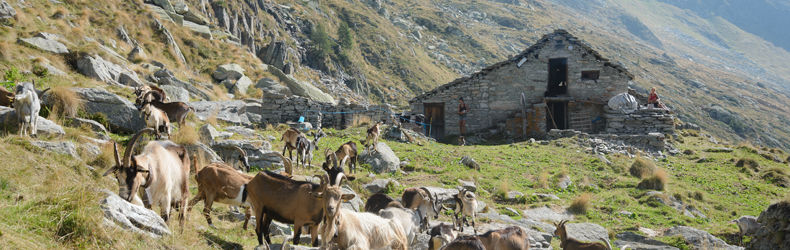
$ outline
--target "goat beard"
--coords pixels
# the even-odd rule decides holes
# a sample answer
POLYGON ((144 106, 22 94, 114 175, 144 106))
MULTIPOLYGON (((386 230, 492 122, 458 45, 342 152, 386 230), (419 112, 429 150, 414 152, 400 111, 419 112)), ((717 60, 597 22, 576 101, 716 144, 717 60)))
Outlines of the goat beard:
POLYGON ((332 243, 337 235, 337 229, 338 231, 337 224, 338 224, 340 219, 340 215, 336 214, 335 216, 331 217, 329 217, 333 219, 328 219, 324 221, 320 228, 322 240, 323 241, 322 245, 328 245, 331 241, 332 243))

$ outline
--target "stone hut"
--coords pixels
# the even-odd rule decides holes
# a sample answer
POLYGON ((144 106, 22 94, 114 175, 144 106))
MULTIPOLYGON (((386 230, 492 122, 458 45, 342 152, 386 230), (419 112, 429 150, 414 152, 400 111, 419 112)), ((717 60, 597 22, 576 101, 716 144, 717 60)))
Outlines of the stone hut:
POLYGON ((499 129, 516 136, 525 134, 529 137, 546 138, 549 131, 553 129, 572 129, 589 133, 605 133, 607 128, 604 108, 609 99, 618 94, 627 92, 629 82, 634 77, 625 68, 606 59, 583 42, 564 30, 557 30, 545 36, 521 53, 505 61, 489 66, 467 77, 460 78, 417 96, 409 101, 412 111, 425 114, 425 123, 431 123, 431 136, 440 140, 446 135, 457 135, 459 131, 458 98, 463 97, 470 110, 467 116, 467 132, 475 132, 499 129))

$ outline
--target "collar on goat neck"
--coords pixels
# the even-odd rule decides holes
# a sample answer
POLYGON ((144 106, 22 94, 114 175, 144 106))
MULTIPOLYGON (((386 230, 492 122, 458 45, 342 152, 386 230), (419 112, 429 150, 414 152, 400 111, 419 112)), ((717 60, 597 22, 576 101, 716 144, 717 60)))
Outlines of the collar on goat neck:
POLYGON ((140 187, 144 188, 142 189, 147 189, 151 184, 153 180, 153 176, 151 173, 150 164, 149 166, 149 170, 142 173, 148 175, 145 177, 146 183, 140 187))

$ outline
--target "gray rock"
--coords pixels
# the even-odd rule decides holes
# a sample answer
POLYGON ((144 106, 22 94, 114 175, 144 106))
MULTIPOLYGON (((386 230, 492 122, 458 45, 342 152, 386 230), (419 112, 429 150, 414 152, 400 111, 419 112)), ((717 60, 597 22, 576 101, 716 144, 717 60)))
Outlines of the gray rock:
MULTIPOLYGON (((182 63, 186 63, 186 60, 178 45, 170 32, 166 28, 158 19, 154 19, 153 26, 154 30, 158 32, 164 38, 167 43, 173 50, 175 54, 175 57, 179 59, 182 63)), ((172 15, 176 17, 181 17, 176 15, 172 15)), ((161 1, 169 1, 167 0, 158 0, 161 1)))
POLYGON ((664 234, 666 236, 681 236, 691 245, 696 249, 727 249, 729 250, 742 249, 744 248, 729 245, 724 241, 716 237, 705 231, 699 230, 694 228, 683 226, 677 226, 667 230, 664 234))
POLYGON ((220 65, 213 73, 213 78, 217 80, 222 81, 228 79, 237 80, 241 78, 244 74, 245 70, 241 66, 237 64, 226 64, 224 65, 220 65))
POLYGON ((68 74, 58 68, 51 65, 47 63, 42 63, 39 63, 39 65, 47 69, 49 75, 64 76, 68 76, 68 74))
POLYGON ((260 140, 225 140, 223 141, 218 141, 211 145, 218 155, 222 157, 225 161, 233 166, 235 165, 240 166, 238 162, 238 152, 233 148, 234 146, 239 147, 246 151, 250 165, 259 168, 266 169, 279 168, 283 166, 282 159, 278 156, 279 152, 271 151, 271 145, 268 141, 260 140))
POLYGON ((54 40, 49 40, 44 38, 36 37, 30 38, 18 38, 17 42, 24 45, 29 46, 48 52, 58 54, 63 54, 70 53, 66 46, 62 43, 54 40))
POLYGON ((191 97, 202 100, 212 100, 207 92, 196 87, 192 84, 182 81, 174 77, 165 77, 159 80, 160 85, 170 85, 186 89, 189 93, 191 97))
POLYGON ((476 192, 477 190, 477 188, 474 182, 470 181, 466 181, 459 179, 458 181, 460 185, 464 188, 473 192, 476 192))
POLYGON ((195 157, 196 165, 201 167, 211 163, 224 163, 223 159, 217 154, 214 150, 202 143, 198 142, 198 143, 191 145, 184 145, 189 155, 195 157))
POLYGON ((520 213, 516 210, 512 208, 508 207, 506 207, 505 210, 509 212, 513 215, 516 216, 520 216, 520 213))
POLYGON ((63 35, 55 34, 44 32, 39 32, 33 37, 37 37, 49 40, 57 41, 64 37, 63 35))
POLYGON ((249 87, 253 85, 253 84, 252 80, 248 77, 247 76, 243 76, 238 80, 236 82, 229 90, 230 93, 241 94, 247 94, 247 91, 249 87))
POLYGON ((459 163, 468 167, 479 171, 480 170, 480 166, 479 165, 474 159, 467 155, 468 156, 463 156, 459 163))
POLYGON ((4 0, 0 1, 0 19, 7 19, 14 18, 17 13, 13 7, 4 0))
POLYGON ((351 200, 342 202, 341 207, 342 208, 348 209, 352 210, 356 212, 361 212, 360 207, 364 207, 364 203, 359 195, 355 192, 347 185, 343 185, 341 189, 344 194, 353 194, 356 196, 351 200))
POLYGON ((30 141, 31 144, 42 149, 60 154, 73 156, 71 157, 78 159, 80 158, 77 153, 76 146, 73 142, 69 141, 58 142, 38 141, 30 141))
MULTIPOLYGON (((5 127, 6 131, 13 134, 18 133, 18 120, 16 112, 13 108, 5 107, 0 106, 0 122, 2 122, 2 126, 5 127)), ((36 134, 39 135, 62 136, 65 135, 65 131, 60 126, 53 122, 43 117, 39 116, 38 121, 36 134)))
POLYGON ((272 221, 270 225, 269 229, 272 235, 282 235, 284 236, 293 234, 290 226, 276 221, 272 221))
POLYGON ((183 102, 185 103, 190 101, 189 99, 190 95, 188 91, 186 89, 172 85, 163 85, 161 86, 160 86, 167 96, 169 100, 169 102, 183 102))
POLYGON ((117 26, 116 29, 117 36, 123 41, 130 45, 132 45, 136 46, 137 44, 138 43, 129 37, 128 33, 123 26, 117 26))
POLYGON ((270 65, 279 70, 284 70, 289 56, 288 50, 288 46, 285 41, 273 39, 271 43, 264 49, 262 51, 263 53, 259 54, 259 57, 263 63, 270 65))
POLYGON ((199 25, 207 25, 211 22, 206 18, 202 16, 202 15, 191 10, 190 10, 185 14, 184 15, 184 20, 187 21, 192 22, 199 25))
POLYGON ((571 180, 570 176, 567 176, 567 175, 563 177, 558 181, 558 185, 562 190, 566 189, 570 186, 574 184, 573 183, 571 180))
POLYGON ((154 4, 162 8, 166 11, 170 13, 176 13, 176 12, 173 6, 169 0, 153 0, 154 4))
POLYGON ((399 184, 397 181, 390 179, 376 179, 369 183, 362 186, 365 189, 371 192, 372 193, 377 193, 382 191, 386 189, 387 185, 390 185, 390 183, 395 186, 399 186, 399 184))
POLYGON ((155 212, 146 208, 129 203, 122 199, 116 194, 108 190, 104 189, 99 191, 107 196, 100 201, 100 207, 104 214, 105 219, 124 229, 134 232, 148 235, 152 237, 160 237, 166 235, 170 235, 171 233, 163 219, 155 212))
POLYGON ((608 231, 603 227, 597 224, 591 223, 575 223, 573 224, 566 224, 565 223, 569 238, 573 238, 582 241, 595 242, 599 241, 600 238, 604 238, 608 239, 608 231))
POLYGON ((175 13, 182 15, 186 14, 189 10, 187 3, 181 2, 180 1, 173 4, 173 6, 175 13))
POLYGON ((748 243, 747 248, 757 250, 790 249, 790 237, 777 238, 776 234, 781 233, 786 234, 788 230, 786 228, 788 220, 790 219, 790 203, 784 202, 778 202, 768 206, 765 210, 761 212, 757 220, 761 225, 752 236, 752 240, 748 243))
POLYGON ((88 55, 77 60, 77 68, 80 73, 88 77, 107 83, 132 86, 133 87, 138 86, 143 82, 137 77, 136 73, 128 69, 105 60, 97 55, 88 55), (121 79, 122 81, 127 84, 121 84, 121 79), (122 80, 122 74, 125 75, 122 80))
POLYGON ((630 245, 631 249, 648 250, 677 250, 678 248, 670 246, 663 242, 641 235, 636 234, 632 232, 624 232, 616 235, 617 240, 613 242, 614 246, 618 249, 626 245, 630 245))
POLYGON ((507 197, 506 197, 509 202, 513 202, 517 200, 518 198, 523 197, 524 197, 524 194, 520 192, 516 191, 510 191, 506 193, 507 197))
POLYGON ((277 93, 282 94, 287 96, 291 96, 292 94, 289 88, 280 84, 273 79, 269 78, 262 78, 256 83, 255 87, 262 89, 264 92, 271 93, 277 93))
MULTIPOLYGON (((732 152, 735 150, 731 148, 719 147, 713 147, 711 148, 707 148, 703 151, 707 152, 722 153, 727 153, 732 152)), ((711 138, 713 138, 712 136, 711 138)))
POLYGON ((71 88, 78 95, 85 105, 85 112, 89 114, 101 113, 105 115, 110 126, 111 130, 129 133, 134 133, 146 127, 145 121, 139 116, 139 111, 132 102, 107 91, 103 89, 83 88, 71 88))
POLYGON ((225 131, 232 133, 231 135, 232 137, 232 134, 238 134, 244 137, 244 138, 261 137, 257 134, 255 134, 255 130, 244 127, 238 126, 229 126, 225 128, 225 131))
POLYGON ((306 97, 315 101, 321 102, 325 102, 330 103, 334 105, 337 104, 336 100, 330 95, 325 93, 319 89, 308 82, 300 81, 292 76, 284 74, 283 72, 278 69, 270 67, 269 71, 279 78, 281 82, 285 83, 292 93, 295 95, 306 97))
POLYGON ((247 115, 246 114, 246 104, 242 101, 239 100, 235 101, 207 101, 191 102, 187 104, 194 109, 196 118, 202 121, 206 121, 212 115, 216 114, 217 120, 236 125, 250 126, 251 124, 247 115))
POLYGON ((283 73, 288 75, 292 75, 294 72, 294 68, 293 64, 289 62, 289 63, 286 64, 283 69, 283 73))
POLYGON ((371 155, 368 151, 370 149, 364 149, 359 157, 359 159, 362 163, 369 164, 374 173, 378 174, 383 173, 394 173, 400 170, 399 165, 400 160, 390 148, 386 144, 382 142, 378 142, 376 147, 377 151, 373 151, 371 155))
POLYGON ((129 61, 133 61, 136 59, 144 59, 147 57, 142 48, 138 46, 135 46, 130 52, 127 57, 127 58, 129 61))
POLYGON ((210 124, 205 124, 199 128, 199 132, 200 140, 202 141, 210 144, 214 142, 219 136, 219 132, 210 124))
POLYGON ((66 126, 78 128, 84 125, 87 125, 92 131, 103 134, 107 134, 107 130, 106 130, 105 126, 93 120, 79 118, 73 117, 67 117, 66 120, 66 126))
POLYGON ((553 194, 533 193, 535 194, 532 194, 536 196, 540 199, 545 201, 546 200, 559 200, 561 199, 557 196, 553 194))
POLYGON ((531 219, 537 221, 542 221, 559 222, 563 220, 573 220, 574 216, 567 211, 563 213, 559 213, 549 208, 544 206, 545 207, 541 207, 532 209, 524 210, 522 214, 523 218, 527 219, 531 219))
POLYGON ((154 72, 154 76, 158 78, 165 78, 174 77, 174 73, 168 69, 164 68, 166 66, 160 62, 158 62, 154 61, 157 67, 159 67, 163 68, 154 72))
POLYGON ((200 36, 207 39, 212 39, 213 37, 211 30, 208 26, 199 24, 189 21, 184 20, 182 25, 190 29, 191 31, 200 36))

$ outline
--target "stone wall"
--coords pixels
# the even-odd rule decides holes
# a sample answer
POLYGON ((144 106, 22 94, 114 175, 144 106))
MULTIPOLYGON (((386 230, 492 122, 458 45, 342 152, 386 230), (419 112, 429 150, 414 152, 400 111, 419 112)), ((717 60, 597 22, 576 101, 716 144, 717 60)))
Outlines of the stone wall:
POLYGON ((371 121, 383 120, 387 123, 391 123, 391 118, 390 114, 384 111, 393 112, 389 105, 364 105, 340 101, 337 105, 329 103, 315 101, 299 96, 287 96, 280 94, 270 93, 266 93, 261 101, 255 101, 259 105, 253 104, 247 106, 246 110, 250 119, 253 123, 264 124, 273 124, 291 122, 297 122, 301 116, 305 116, 305 121, 310 123, 315 128, 327 127, 340 128, 344 126, 350 126, 355 116, 367 116, 371 118, 371 121), (330 112, 349 112, 344 114, 321 113, 313 111, 330 112), (374 111, 364 111, 374 109, 374 111), (378 110, 380 108, 386 111, 378 110))
MULTIPOLYGON (((474 132, 496 127, 521 112, 520 98, 523 92, 528 104, 542 104, 545 100, 544 95, 548 88, 548 59, 567 58, 568 76, 567 101, 580 101, 573 105, 569 102, 568 112, 586 112, 592 119, 603 115, 602 107, 611 97, 627 91, 628 82, 633 77, 622 68, 609 62, 576 38, 561 29, 547 35, 520 55, 486 68, 468 77, 461 78, 418 96, 410 100, 411 110, 417 113, 424 113, 424 103, 443 103, 445 110, 445 135, 459 134, 457 109, 459 96, 463 98, 471 110, 467 117, 467 132, 474 132), (601 76, 596 80, 586 80, 581 78, 582 71, 598 70, 601 76), (519 66, 521 59, 526 60, 519 66)), ((538 131, 545 135, 546 130, 538 131)))
POLYGON ((652 133, 671 134, 675 134, 674 116, 670 114, 666 114, 663 109, 643 109, 629 114, 625 114, 620 111, 612 110, 606 107, 604 117, 606 120, 606 133, 611 134, 619 134, 642 135, 652 133))
POLYGON ((599 139, 616 144, 628 145, 639 148, 647 149, 649 148, 661 150, 665 149, 665 135, 661 133, 635 134, 592 134, 592 135, 569 129, 570 130, 565 130, 551 129, 547 135, 547 139, 552 140, 563 138, 570 138, 575 136, 581 138, 586 138, 599 139))

